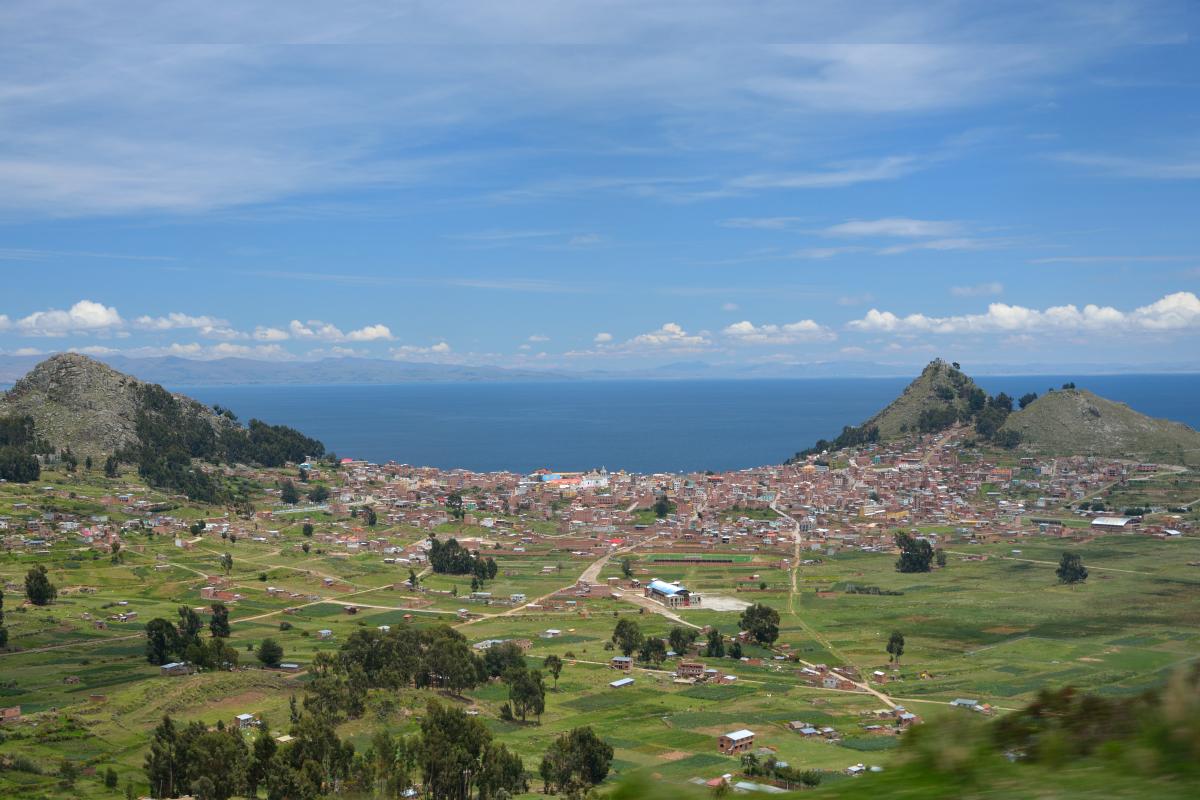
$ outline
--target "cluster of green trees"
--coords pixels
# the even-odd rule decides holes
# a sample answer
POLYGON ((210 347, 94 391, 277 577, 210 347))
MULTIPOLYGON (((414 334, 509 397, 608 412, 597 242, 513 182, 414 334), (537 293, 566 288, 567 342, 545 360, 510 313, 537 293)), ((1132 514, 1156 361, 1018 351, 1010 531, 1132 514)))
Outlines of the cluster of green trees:
POLYGON ((433 537, 431 541, 431 548, 429 552, 429 561, 433 572, 441 574, 472 575, 481 581, 494 579, 499 570, 493 558, 481 558, 477 551, 471 551, 463 547, 453 538, 443 541, 433 537))
POLYGON ((322 443, 286 426, 272 426, 258 420, 251 420, 248 428, 242 428, 231 420, 228 425, 214 426, 208 419, 187 410, 184 403, 158 385, 145 385, 140 388, 136 421, 137 445, 117 456, 122 460, 137 464, 140 476, 153 486, 183 491, 190 499, 211 503, 229 500, 229 491, 217 478, 193 465, 193 458, 213 463, 252 463, 270 467, 280 466, 289 461, 299 461, 308 456, 320 457, 326 452, 322 443))
MULTIPOLYGON (((281 497, 281 502, 291 505, 299 504, 302 494, 292 480, 284 480, 280 487, 281 497)), ((325 502, 330 497, 331 491, 324 485, 318 484, 307 490, 305 494, 310 502, 318 504, 325 502)))
POLYGON ((399 627, 384 631, 362 627, 351 634, 337 652, 324 651, 317 654, 310 669, 312 676, 304 702, 306 710, 335 719, 356 718, 364 714, 367 692, 372 689, 397 689, 412 686, 420 688, 436 688, 457 694, 487 681, 491 674, 485 658, 473 651, 462 634, 445 624, 421 629, 399 627))
POLYGON ((160 665, 173 661, 184 661, 199 667, 211 669, 232 669, 239 664, 239 653, 227 642, 230 632, 227 607, 219 602, 212 605, 212 616, 209 623, 211 638, 206 641, 201 636, 205 625, 194 609, 185 605, 178 608, 178 624, 161 617, 150 620, 145 627, 146 637, 145 656, 150 664, 160 665))
POLYGON ((859 427, 845 426, 840 434, 832 441, 820 439, 810 448, 796 453, 792 458, 787 460, 787 464, 795 463, 805 460, 808 456, 817 455, 826 451, 834 451, 877 442, 879 438, 879 428, 874 425, 864 425, 859 427))
POLYGON ((330 793, 336 794, 349 787, 354 776, 366 781, 371 765, 356 756, 352 743, 339 739, 331 721, 311 715, 302 715, 293 720, 289 733, 294 738, 284 745, 276 741, 266 722, 262 722, 252 746, 248 746, 242 733, 219 722, 213 731, 199 721, 180 726, 168 715, 156 727, 143 765, 153 798, 169 798, 189 794, 200 800, 227 800, 236 795, 256 796, 260 788, 265 788, 268 800, 312 800, 330 793))
POLYGON ((26 415, 0 416, 0 479, 15 483, 28 483, 38 480, 40 476, 40 463, 37 455, 52 453, 52 448, 36 436, 33 417, 26 415))
POLYGON ((913 573, 930 572, 935 555, 932 545, 926 540, 917 538, 906 532, 896 533, 895 540, 896 544, 900 551, 900 556, 896 563, 896 571, 904 573, 913 573))

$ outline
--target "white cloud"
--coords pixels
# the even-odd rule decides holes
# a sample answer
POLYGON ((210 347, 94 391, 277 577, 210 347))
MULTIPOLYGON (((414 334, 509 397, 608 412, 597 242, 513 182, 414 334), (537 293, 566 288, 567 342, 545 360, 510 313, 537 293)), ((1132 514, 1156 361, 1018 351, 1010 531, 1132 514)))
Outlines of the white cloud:
POLYGON ((550 340, 550 337, 543 335, 537 334, 528 336, 528 342, 546 342, 550 340))
POLYGON ((296 339, 314 339, 331 342, 367 342, 381 340, 390 340, 394 338, 387 326, 380 324, 371 325, 355 330, 344 332, 333 324, 316 320, 310 320, 303 324, 298 320, 292 320, 289 324, 289 334, 296 339))
POLYGON ((254 339, 261 341, 265 341, 276 342, 290 339, 290 334, 286 331, 278 328, 261 326, 257 326, 252 334, 254 339))
POLYGON ((58 310, 54 309, 36 312, 16 322, 15 327, 21 334, 31 336, 64 336, 70 333, 112 332, 124 324, 116 308, 88 300, 81 300, 67 310, 58 310))
POLYGON ((402 345, 390 348, 390 352, 393 358, 398 359, 444 356, 453 352, 451 347, 445 340, 427 347, 411 345, 402 345))
POLYGON ((1006 244, 1008 240, 993 238, 956 237, 914 242, 892 245, 878 250, 879 255, 895 255, 918 250, 941 251, 974 250, 981 250, 999 247, 1006 244))
POLYGON ((1200 299, 1193 292, 1179 292, 1165 296, 1151 304, 1123 312, 1111 306, 1085 305, 1082 309, 1072 304, 1052 307, 1041 310, 1000 303, 990 304, 986 313, 943 317, 935 317, 917 313, 901 317, 891 312, 872 309, 861 319, 848 322, 849 329, 868 332, 925 333, 953 334, 964 333, 1007 333, 1088 331, 1093 332, 1162 332, 1200 329, 1200 299))
POLYGON ((633 348, 645 347, 654 348, 696 348, 706 346, 710 343, 707 337, 702 334, 688 334, 679 324, 672 322, 667 322, 658 329, 636 336, 627 342, 626 346, 633 348))
POLYGON ((917 171, 922 167, 917 158, 910 156, 889 156, 872 161, 857 161, 828 166, 826 170, 801 172, 779 172, 751 174, 732 180, 730 185, 736 188, 749 189, 809 189, 838 188, 864 183, 899 179, 917 171))
POLYGON ((163 331, 179 329, 206 329, 226 328, 229 324, 224 320, 209 316, 193 316, 177 312, 170 312, 166 316, 154 317, 147 315, 137 317, 133 322, 133 326, 139 329, 151 331, 163 331))
POLYGON ((6 330, 12 325, 7 315, 0 314, 0 331, 6 330))
POLYGON ((999 282, 988 282, 970 286, 959 286, 951 287, 950 291, 953 295, 961 297, 970 297, 1002 294, 1004 290, 1003 284, 999 282))
POLYGON ((174 356, 199 360, 208 360, 231 357, 239 357, 279 361, 295 359, 295 356, 277 345, 267 345, 251 346, 224 342, 210 346, 193 342, 191 343, 172 343, 165 346, 146 346, 120 349, 102 346, 90 346, 70 348, 70 352, 77 352, 97 356, 121 355, 139 358, 163 356, 174 356))
POLYGON ((572 236, 567 243, 569 247, 588 247, 604 243, 605 239, 602 235, 595 233, 589 233, 572 236))
POLYGON ((721 307, 723 311, 731 312, 735 311, 740 310, 740 306, 736 303, 732 302, 723 303, 721 307))
POLYGON ((856 246, 844 246, 840 247, 819 247, 802 249, 793 253, 792 257, 801 259, 812 260, 822 260, 834 257, 840 255, 853 252, 861 252, 864 248, 856 246))
POLYGON ((830 341, 836 338, 836 334, 826 327, 810 319, 781 325, 771 324, 756 325, 746 320, 727 326, 721 333, 738 342, 748 344, 792 344, 801 342, 830 341))
POLYGON ((940 221, 905 218, 884 218, 873 220, 852 220, 825 228, 821 232, 828 236, 907 238, 944 237, 952 236, 962 229, 962 223, 950 221, 940 221))
POLYGON ((595 335, 593 341, 598 344, 603 344, 612 342, 614 337, 611 333, 605 332, 600 332, 595 335))

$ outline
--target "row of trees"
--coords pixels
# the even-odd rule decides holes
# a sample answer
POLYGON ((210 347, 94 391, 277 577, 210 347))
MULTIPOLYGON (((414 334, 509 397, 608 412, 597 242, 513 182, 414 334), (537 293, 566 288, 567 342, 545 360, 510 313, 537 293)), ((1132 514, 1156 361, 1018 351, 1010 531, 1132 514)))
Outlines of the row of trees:
MULTIPOLYGON (((610 640, 612 645, 627 657, 637 653, 639 660, 660 665, 667 657, 667 645, 676 654, 684 654, 699 635, 698 631, 680 626, 673 627, 669 632, 665 644, 662 638, 645 636, 634 619, 623 617, 617 621, 610 640)), ((778 640, 780 617, 776 610, 764 604, 754 604, 745 609, 739 619, 740 629, 748 632, 757 643, 768 647, 778 640)), ((712 629, 708 632, 704 652, 707 657, 719 658, 728 655, 737 659, 742 657, 741 643, 735 639, 731 644, 727 654, 724 638, 718 630, 712 629)))

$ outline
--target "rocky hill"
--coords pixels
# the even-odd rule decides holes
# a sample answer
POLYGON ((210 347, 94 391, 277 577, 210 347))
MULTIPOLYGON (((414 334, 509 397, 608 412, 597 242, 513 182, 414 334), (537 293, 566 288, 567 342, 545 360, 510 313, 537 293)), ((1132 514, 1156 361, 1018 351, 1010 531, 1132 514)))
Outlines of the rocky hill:
POLYGON ((1043 395, 1023 409, 1010 415, 1002 428, 1019 433, 1022 446, 1041 453, 1060 455, 1097 455, 1163 463, 1200 465, 1200 433, 1183 423, 1146 416, 1121 403, 1114 402, 1081 389, 1064 389, 1043 395))
MULTIPOLYGON (((138 380, 84 355, 67 353, 53 356, 39 363, 0 398, 0 416, 29 416, 33 418, 37 434, 57 451, 68 447, 81 458, 86 455, 98 457, 129 449, 139 444, 138 418, 144 407, 149 387, 156 386, 138 380)), ((236 423, 198 402, 182 395, 172 395, 184 417, 202 422, 219 435, 221 431, 237 427, 236 423)))
POLYGON ((892 439, 910 432, 934 430, 946 427, 947 422, 967 415, 973 395, 979 403, 980 396, 986 397, 972 379, 954 365, 936 359, 930 363, 914 381, 908 385, 899 397, 860 426, 864 428, 877 427, 881 439, 892 439))

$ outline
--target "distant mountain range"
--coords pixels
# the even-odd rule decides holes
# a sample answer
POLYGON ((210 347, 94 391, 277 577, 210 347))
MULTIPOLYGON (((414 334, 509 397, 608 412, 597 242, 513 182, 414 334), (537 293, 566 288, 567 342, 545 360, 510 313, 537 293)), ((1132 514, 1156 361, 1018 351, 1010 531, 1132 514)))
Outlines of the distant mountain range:
MULTIPOLYGON (((593 370, 536 369, 461 365, 361 358, 333 358, 311 361, 272 362, 240 358, 199 360, 176 357, 155 357, 101 356, 97 360, 147 381, 174 386, 363 384, 392 384, 414 382, 491 382, 634 379, 719 379, 908 377, 915 371, 915 365, 843 360, 784 363, 713 363, 699 360, 674 362, 659 366, 633 369, 593 370)), ((1200 364, 1175 363, 1141 364, 1032 363, 1028 364, 970 364, 973 375, 1074 375, 1140 373, 1200 373, 1200 364)), ((0 386, 11 385, 46 357, 42 355, 18 356, 0 354, 0 386)))

